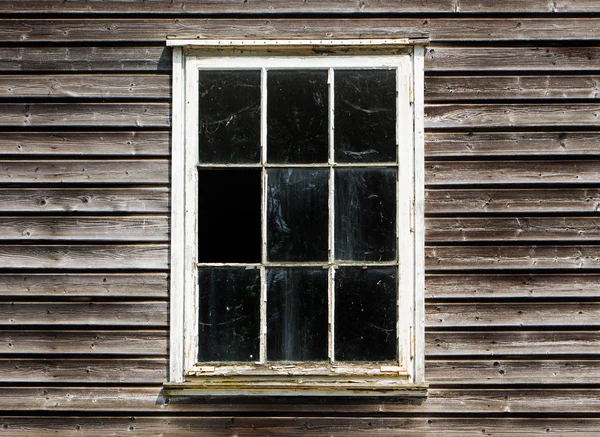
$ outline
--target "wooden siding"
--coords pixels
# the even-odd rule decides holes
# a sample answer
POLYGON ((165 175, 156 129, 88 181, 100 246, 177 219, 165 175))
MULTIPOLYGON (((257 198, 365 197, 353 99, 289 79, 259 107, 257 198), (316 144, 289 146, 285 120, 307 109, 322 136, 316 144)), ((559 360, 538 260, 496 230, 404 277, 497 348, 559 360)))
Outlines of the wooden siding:
POLYGON ((216 0, 6 0, 0 6, 0 382, 0 433, 7 436, 200 435, 369 435, 388 436, 549 435, 589 436, 600 434, 600 44, 600 5, 597 0, 517 0, 506 2, 475 0, 248 1, 216 0), (163 42, 167 36, 292 38, 403 37, 427 33, 432 37, 425 64, 426 134, 426 378, 431 387, 426 400, 340 399, 165 399, 160 389, 168 374, 168 311, 171 54, 163 42))

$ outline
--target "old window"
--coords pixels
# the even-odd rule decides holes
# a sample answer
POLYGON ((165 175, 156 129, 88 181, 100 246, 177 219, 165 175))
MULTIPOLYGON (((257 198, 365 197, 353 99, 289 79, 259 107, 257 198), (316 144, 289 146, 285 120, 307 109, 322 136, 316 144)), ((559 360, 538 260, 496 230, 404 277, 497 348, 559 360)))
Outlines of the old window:
POLYGON ((171 394, 313 394, 372 395, 423 393, 423 264, 422 181, 423 43, 402 40, 348 41, 170 41, 174 47, 173 118, 171 332, 171 376, 167 388, 171 394))

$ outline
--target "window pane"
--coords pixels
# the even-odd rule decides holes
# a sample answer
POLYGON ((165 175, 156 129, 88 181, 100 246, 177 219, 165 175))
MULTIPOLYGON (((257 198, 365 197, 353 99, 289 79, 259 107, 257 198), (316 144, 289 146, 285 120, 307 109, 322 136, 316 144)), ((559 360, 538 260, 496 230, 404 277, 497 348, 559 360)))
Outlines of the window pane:
POLYGON ((269 261, 326 261, 328 254, 328 169, 268 169, 268 197, 267 238, 269 261))
POLYGON ((397 347, 396 328, 397 273, 395 268, 379 268, 359 269, 341 268, 336 271, 335 283, 335 361, 382 361, 395 360, 397 347))
POLYGON ((396 169, 335 169, 335 256, 337 260, 374 261, 391 261, 396 259, 396 169))
POLYGON ((335 158, 337 162, 396 162, 396 70, 335 70, 335 158))
POLYGON ((199 71, 199 119, 200 139, 199 150, 200 162, 207 163, 257 163, 259 159, 260 142, 261 84, 261 71, 199 71))
POLYGON ((267 274, 268 287, 267 322, 267 360, 307 361, 327 360, 328 353, 328 270, 322 269, 270 269, 267 274))
POLYGON ((199 318, 198 361, 255 361, 259 359, 260 275, 259 270, 232 269, 211 269, 199 269, 198 273, 199 283, 199 318))
POLYGON ((261 259, 261 169, 245 169, 211 170, 198 171, 198 262, 239 262, 258 263, 261 259))
POLYGON ((291 71, 269 71, 267 75, 267 115, 268 137, 267 144, 268 161, 276 163, 310 163, 321 162, 326 163, 328 158, 328 98, 327 71, 309 71, 293 70, 291 71))

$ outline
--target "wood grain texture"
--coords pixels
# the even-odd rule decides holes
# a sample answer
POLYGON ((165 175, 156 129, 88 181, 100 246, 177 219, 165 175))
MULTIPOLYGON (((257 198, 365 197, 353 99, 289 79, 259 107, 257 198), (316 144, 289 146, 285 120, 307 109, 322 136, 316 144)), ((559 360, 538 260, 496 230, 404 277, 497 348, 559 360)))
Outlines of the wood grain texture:
POLYGON ((594 160, 531 160, 515 161, 511 160, 501 161, 431 161, 425 162, 425 183, 430 186, 441 185, 505 184, 537 184, 560 183, 576 184, 581 183, 600 183, 600 161, 594 160))
POLYGON ((0 147, 0 156, 7 155, 25 156, 29 155, 74 156, 157 156, 165 157, 169 155, 170 136, 169 132, 159 131, 97 132, 90 131, 80 132, 24 131, 26 132, 3 132, 0 147))
POLYGON ((136 329, 101 331, 103 330, 78 328, 77 330, 60 330, 10 329, 0 330, 0 353, 7 356, 34 355, 46 356, 50 355, 55 358, 60 355, 72 355, 93 357, 103 355, 117 355, 125 357, 129 356, 140 355, 147 357, 165 357, 167 353, 168 332, 164 330, 140 330, 136 329))
MULTIPOLYGON (((554 326, 568 327, 587 326, 600 326, 600 303, 549 303, 545 302, 521 303, 490 302, 490 303, 465 304, 461 303, 440 303, 426 305, 426 325, 431 328, 440 327, 531 327, 554 326)), ((506 336, 510 337, 511 333, 507 331, 506 336)))
POLYGON ((39 184, 52 183, 71 184, 75 183, 134 184, 166 184, 169 180, 169 162, 165 159, 143 159, 138 160, 58 160, 0 161, 0 183, 35 183, 39 184))
POLYGON ((0 106, 0 126, 12 127, 63 126, 92 126, 129 127, 133 128, 146 127, 170 127, 170 109, 168 103, 82 103, 78 104, 66 103, 35 103, 29 104, 5 103, 0 106))
POLYGON ((425 81, 425 101, 477 100, 496 99, 596 99, 600 97, 600 76, 596 75, 558 76, 547 75, 541 76, 428 76, 425 81))
POLYGON ((425 107, 425 128, 467 128, 484 127, 488 129, 496 127, 531 127, 535 126, 546 127, 563 126, 567 127, 584 126, 597 126, 600 121, 600 104, 556 104, 438 104, 430 104, 425 107))
POLYGON ((110 298, 164 299, 168 297, 167 289, 168 279, 166 274, 160 273, 112 274, 79 274, 73 273, 51 274, 33 274, 6 274, 0 275, 0 288, 2 292, 0 299, 11 299, 24 298, 28 299, 41 298, 58 300, 64 299, 99 298, 97 297, 110 298))
POLYGON ((16 188, 12 189, 0 188, 0 211, 13 213, 18 212, 35 212, 40 213, 49 212, 53 213, 60 212, 74 213, 79 212, 92 212, 96 213, 115 212, 138 212, 161 213, 168 212, 169 193, 167 188, 160 187, 148 188, 47 188, 42 186, 38 188, 16 188))
POLYGON ((168 242, 169 236, 168 216, 160 216, 144 215, 142 216, 114 217, 101 216, 95 217, 0 217, 0 241, 5 240, 30 241, 40 240, 71 241, 102 241, 109 242, 132 241, 168 242))
POLYGON ((559 298, 582 299, 590 298, 595 299, 600 298, 600 275, 575 273, 576 274, 527 274, 523 275, 513 274, 480 274, 474 275, 454 274, 427 274, 425 296, 429 299, 488 299, 496 301, 507 298, 529 298, 549 299, 559 298))
POLYGON ((144 328, 151 327, 165 327, 167 320, 166 302, 137 302, 133 303, 111 302, 94 302, 72 303, 42 302, 14 303, 0 302, 0 326, 50 325, 76 325, 99 326, 135 326, 144 328))
POLYGON ((484 132, 427 132, 425 136, 425 153, 429 158, 442 157, 462 156, 467 157, 490 156, 527 156, 531 155, 544 156, 595 156, 600 154, 600 149, 598 145, 600 141, 600 132, 565 132, 560 133, 550 132, 494 132, 490 133, 484 132))
POLYGON ((94 75, 90 74, 82 74, 80 75, 6 75, 0 76, 0 98, 8 98, 12 97, 23 98, 92 98, 115 99, 131 98, 142 99, 168 99, 170 95, 170 77, 165 74, 160 75, 142 74, 135 75, 127 74, 94 75))
POLYGON ((434 246, 426 247, 426 268, 438 270, 461 270, 484 269, 496 270, 501 269, 524 269, 528 270, 535 269, 595 269, 600 268, 600 247, 595 245, 577 246, 568 245, 552 246, 512 246, 491 245, 487 246, 434 246))
POLYGON ((129 269, 166 270, 168 266, 168 249, 166 245, 149 244, 145 245, 10 245, 0 246, 0 268, 4 270, 13 269, 69 269, 73 270, 94 269, 129 269))
POLYGON ((551 432, 557 435, 582 436, 588 437, 594 434, 600 426, 600 420, 591 418, 570 418, 566 419, 548 418, 448 418, 441 417, 395 418, 343 418, 303 417, 298 418, 284 417, 280 418, 240 417, 231 418, 227 417, 133 417, 60 417, 44 416, 36 417, 0 416, 0 424, 5 430, 5 436, 28 436, 43 437, 60 435, 66 437, 78 436, 119 435, 152 437, 164 435, 164 430, 169 429, 169 436, 188 437, 201 435, 207 437, 230 435, 261 435, 296 436, 306 434, 307 430, 313 429, 321 435, 362 436, 372 434, 384 437, 403 435, 407 436, 430 437, 434 436, 463 437, 470 435, 504 435, 540 436, 547 432, 551 432))
POLYGON ((597 71, 600 66, 600 47, 575 45, 566 47, 554 46, 512 47, 491 46, 481 47, 443 47, 432 44, 426 53, 425 66, 425 71, 449 71, 462 73, 466 71, 542 71, 546 72, 559 71, 597 71))
POLYGON ((554 356, 568 356, 571 360, 576 355, 598 357, 600 349, 600 330, 580 331, 576 329, 569 331, 536 330, 492 331, 436 331, 429 329, 426 333, 426 358, 445 357, 471 357, 516 356, 521 357, 541 356, 545 359, 549 359, 554 356))
POLYGON ((427 33, 434 42, 452 41, 575 40, 600 40, 600 19, 593 17, 583 19, 561 17, 559 25, 556 18, 452 18, 382 18, 362 19, 348 18, 326 19, 319 18, 309 19, 243 19, 178 18, 174 19, 156 18, 138 19, 134 18, 94 19, 6 19, 0 22, 0 38, 5 41, 20 42, 124 41, 133 42, 161 42, 170 37, 186 39, 199 38, 222 39, 257 38, 273 39, 374 38, 396 38, 419 37, 427 33))
POLYGON ((537 188, 533 189, 520 187, 518 190, 506 188, 502 189, 475 189, 455 188, 451 190, 445 189, 426 189, 426 213, 448 214, 461 213, 564 213, 594 213, 600 210, 600 190, 593 188, 537 188))
MULTIPOLYGON (((600 218, 590 217, 504 217, 500 218, 426 218, 427 233, 426 237, 428 242, 436 243, 441 242, 472 242, 535 241, 553 241, 557 242, 564 241, 574 242, 579 241, 600 241, 600 218)), ((0 219, 0 230, 2 223, 0 219)))

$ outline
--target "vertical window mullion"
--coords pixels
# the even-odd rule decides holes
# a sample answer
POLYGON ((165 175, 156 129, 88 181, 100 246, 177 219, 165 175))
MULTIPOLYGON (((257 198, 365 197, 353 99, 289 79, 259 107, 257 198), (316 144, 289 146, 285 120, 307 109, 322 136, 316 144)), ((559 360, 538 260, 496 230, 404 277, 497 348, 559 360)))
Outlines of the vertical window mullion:
POLYGON ((262 184, 261 207, 261 256, 260 279, 261 294, 260 299, 260 346, 259 361, 262 363, 266 362, 267 322, 266 317, 267 313, 266 309, 267 301, 267 281, 265 264, 267 260, 267 191, 268 185, 266 168, 265 166, 267 158, 267 72, 264 66, 261 70, 261 117, 260 130, 261 164, 261 180, 262 184))
POLYGON ((328 226, 329 248, 328 259, 329 263, 328 286, 328 314, 329 322, 328 345, 328 352, 331 363, 335 360, 334 349, 335 351, 335 340, 334 336, 335 328, 335 271, 334 267, 335 259, 334 228, 335 221, 334 212, 334 195, 335 191, 334 182, 334 168, 333 166, 335 157, 334 152, 334 118, 335 114, 334 109, 334 72, 333 68, 328 68, 329 102, 329 115, 328 124, 329 154, 328 159, 329 169, 328 214, 328 226))

